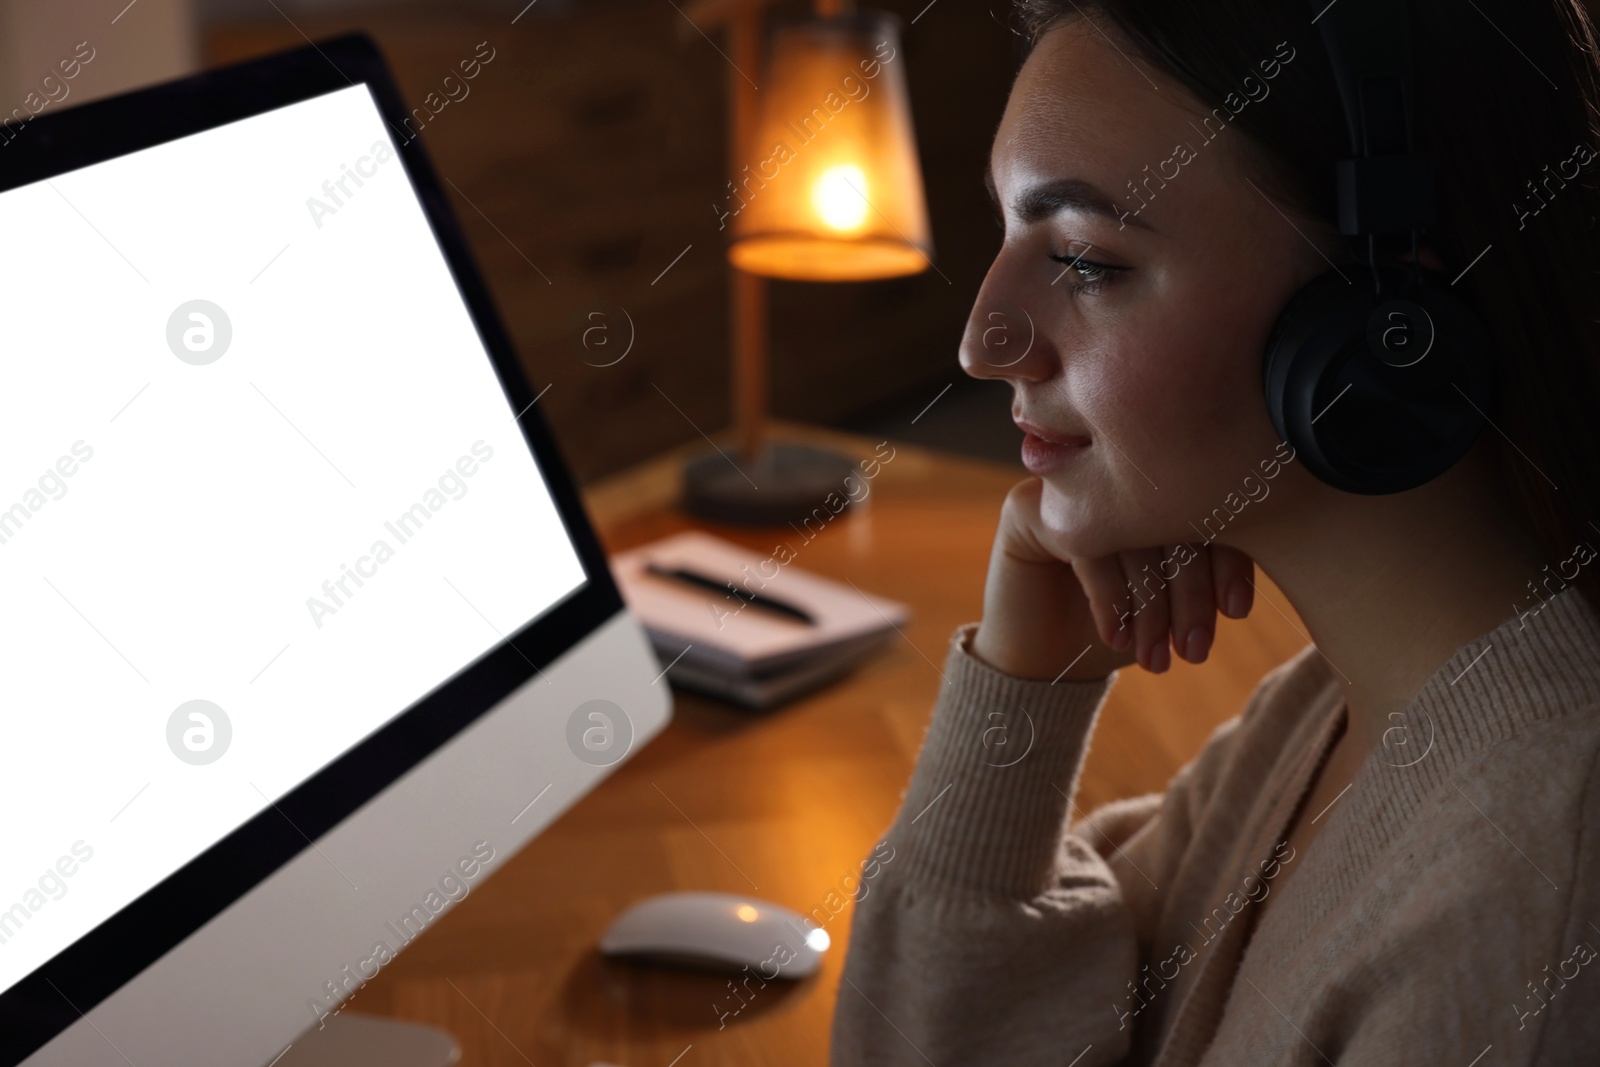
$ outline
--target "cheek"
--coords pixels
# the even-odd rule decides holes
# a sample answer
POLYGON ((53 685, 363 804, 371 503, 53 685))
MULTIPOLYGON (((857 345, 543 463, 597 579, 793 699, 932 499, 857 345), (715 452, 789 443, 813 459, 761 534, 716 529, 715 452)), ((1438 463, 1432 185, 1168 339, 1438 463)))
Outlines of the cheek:
POLYGON ((1170 482, 1195 483, 1200 472, 1219 464, 1230 439, 1266 412, 1257 384, 1259 358, 1230 334, 1229 325, 1202 304, 1188 310, 1168 305, 1164 310, 1138 315, 1116 338, 1103 357, 1081 366, 1073 391, 1118 458, 1139 468, 1131 472, 1146 490, 1157 491, 1150 481, 1165 490, 1170 482))
POLYGON ((1063 378, 1068 401, 1094 428, 1102 445, 1093 463, 1047 483, 1041 510, 1047 525, 1069 537, 1077 553, 1087 555, 1196 538, 1188 522, 1208 513, 1265 456, 1271 455, 1276 441, 1260 387, 1262 347, 1273 316, 1264 303, 1196 288, 1186 297, 1171 295, 1149 302, 1102 332, 1098 350, 1069 357, 1063 378))
POLYGON ((1281 305, 1274 285, 1220 282, 1216 271, 1199 271, 1145 306, 1130 327, 1125 366, 1131 369, 1123 393, 1139 405, 1125 412, 1135 420, 1129 427, 1130 439, 1144 449, 1152 465, 1201 484, 1235 480, 1233 466, 1245 474, 1257 455, 1269 455, 1276 440, 1266 407, 1261 378, 1266 341, 1281 305))

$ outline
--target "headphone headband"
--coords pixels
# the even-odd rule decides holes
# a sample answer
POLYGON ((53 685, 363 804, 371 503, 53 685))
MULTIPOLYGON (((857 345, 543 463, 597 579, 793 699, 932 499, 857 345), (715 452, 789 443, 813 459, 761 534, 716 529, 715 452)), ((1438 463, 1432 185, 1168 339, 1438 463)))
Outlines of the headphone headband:
POLYGON ((1336 174, 1340 232, 1349 237, 1422 232, 1436 225, 1436 208, 1431 154, 1416 151, 1413 124, 1413 69, 1409 9, 1403 0, 1309 0, 1336 79, 1350 137, 1351 157, 1338 161, 1336 174))

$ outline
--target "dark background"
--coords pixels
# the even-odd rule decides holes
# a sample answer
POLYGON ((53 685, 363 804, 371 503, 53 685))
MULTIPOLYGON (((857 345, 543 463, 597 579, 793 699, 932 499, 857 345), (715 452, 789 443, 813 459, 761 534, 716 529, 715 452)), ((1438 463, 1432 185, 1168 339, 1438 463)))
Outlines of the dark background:
MULTIPOLYGON (((727 156, 725 34, 696 32, 673 0, 539 0, 512 25, 519 6, 404 5, 319 13, 247 4, 247 13, 214 11, 203 21, 202 57, 208 67, 304 44, 356 28, 369 33, 387 56, 404 96, 413 107, 486 41, 495 50, 463 98, 448 104, 421 130, 536 390, 552 386, 540 402, 579 481, 592 480, 731 423, 726 258, 714 208, 736 168, 727 156), (621 363, 608 367, 578 346, 586 323, 616 320, 615 307, 632 318, 637 343, 621 363), (588 311, 611 307, 612 319, 586 319, 588 311), (652 282, 688 245, 694 246, 654 285, 652 282)), ((1008 387, 968 380, 955 361, 965 317, 1001 236, 981 182, 990 144, 1016 64, 1016 36, 1004 24, 1010 0, 914 0, 872 6, 894 11, 905 23, 902 55, 907 73, 935 243, 935 269, 910 278, 859 284, 772 283, 770 312, 773 416, 916 439, 1017 461, 1008 387), (923 419, 911 420, 950 383, 955 385, 923 419)), ((805 13, 805 4, 772 4, 768 17, 805 13)))

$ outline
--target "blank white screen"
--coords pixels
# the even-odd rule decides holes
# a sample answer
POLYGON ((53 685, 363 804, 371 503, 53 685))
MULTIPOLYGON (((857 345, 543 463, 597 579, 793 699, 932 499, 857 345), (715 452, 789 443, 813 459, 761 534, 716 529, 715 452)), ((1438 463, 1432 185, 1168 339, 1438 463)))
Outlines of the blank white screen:
MULTIPOLYGON (((359 85, 0 194, 0 289, 9 307, 0 328, 0 642, 5 664, 5 773, 0 776, 0 809, 11 814, 0 861, 0 990, 8 987, 579 587, 586 577, 367 87, 359 85), (220 759, 192 765, 169 748, 168 719, 193 699, 221 707, 233 734, 220 759), (213 363, 186 362, 168 342, 169 317, 193 299, 222 308, 232 339, 213 363)), ((207 344, 205 321, 182 318, 198 348, 207 344)))

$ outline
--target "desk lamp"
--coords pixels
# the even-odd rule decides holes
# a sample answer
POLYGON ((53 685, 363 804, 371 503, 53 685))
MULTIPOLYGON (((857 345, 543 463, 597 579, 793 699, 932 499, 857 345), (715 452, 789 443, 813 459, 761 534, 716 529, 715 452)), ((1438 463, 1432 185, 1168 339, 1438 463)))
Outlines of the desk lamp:
POLYGON ((931 266, 932 243, 913 132, 898 19, 890 13, 853 10, 848 0, 822 0, 811 16, 775 23, 766 67, 761 64, 761 0, 703 0, 686 11, 697 26, 729 25, 730 178, 714 208, 729 242, 731 327, 734 355, 734 403, 739 446, 736 456, 713 450, 686 465, 684 507, 699 517, 735 524, 764 525, 800 520, 833 493, 846 502, 851 458, 797 442, 769 441, 764 428, 768 393, 766 278, 827 282, 881 279, 918 273, 931 266))

